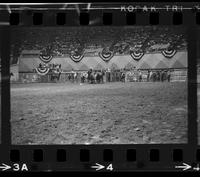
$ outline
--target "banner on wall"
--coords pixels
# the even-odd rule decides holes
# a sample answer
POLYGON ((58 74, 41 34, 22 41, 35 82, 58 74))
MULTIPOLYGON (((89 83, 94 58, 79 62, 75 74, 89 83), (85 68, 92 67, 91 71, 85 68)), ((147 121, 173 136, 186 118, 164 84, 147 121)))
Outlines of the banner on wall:
POLYGON ((50 69, 48 67, 40 68, 42 67, 38 67, 34 69, 36 70, 36 72, 40 75, 44 76, 45 75, 49 72, 50 69))
POLYGON ((42 62, 47 63, 48 63, 52 60, 53 56, 51 55, 40 54, 39 57, 42 62))
POLYGON ((138 61, 143 57, 144 53, 145 52, 137 51, 131 51, 130 54, 133 59, 137 61, 138 61))
POLYGON ((84 56, 84 55, 78 52, 74 52, 76 53, 70 55, 70 58, 75 62, 80 62, 84 56))
POLYGON ((172 50, 167 49, 162 51, 163 56, 165 56, 167 58, 171 58, 175 55, 177 51, 172 49, 172 50))
POLYGON ((103 49, 100 53, 99 51, 99 55, 104 61, 108 62, 114 55, 114 52, 113 52, 109 50, 103 49))

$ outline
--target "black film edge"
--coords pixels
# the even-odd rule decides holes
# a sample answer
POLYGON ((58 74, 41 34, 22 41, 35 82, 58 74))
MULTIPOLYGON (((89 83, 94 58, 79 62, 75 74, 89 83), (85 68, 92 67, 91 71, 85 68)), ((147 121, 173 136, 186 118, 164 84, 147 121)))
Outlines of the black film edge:
POLYGON ((198 123, 199 46, 199 7, 197 3, 136 3, 132 4, 108 3, 93 3, 65 4, 59 3, 55 4, 20 4, 1 4, 2 15, 0 19, 1 89, 1 118, 0 171, 94 171, 98 172, 143 171, 199 171, 200 154, 199 150, 198 123))

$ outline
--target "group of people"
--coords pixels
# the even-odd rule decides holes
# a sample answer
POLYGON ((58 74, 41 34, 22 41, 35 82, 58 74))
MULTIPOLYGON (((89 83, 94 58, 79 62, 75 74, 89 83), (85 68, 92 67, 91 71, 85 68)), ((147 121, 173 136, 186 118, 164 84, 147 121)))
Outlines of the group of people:
POLYGON ((146 71, 138 70, 134 69, 136 70, 126 72, 126 80, 129 81, 134 81, 143 82, 141 81, 150 82, 155 82, 159 81, 163 82, 167 80, 169 82, 170 82, 171 76, 171 71, 169 70, 150 70, 146 71))
POLYGON ((103 76, 104 78, 105 72, 104 70, 94 71, 91 69, 87 72, 87 76, 88 82, 92 84, 97 83, 103 83, 104 81, 103 76))
MULTIPOLYGON (((82 83, 90 83, 92 84, 97 83, 112 82, 116 82, 120 81, 124 82, 129 81, 136 81, 140 82, 144 81, 151 82, 161 81, 162 82, 166 81, 170 82, 171 76, 171 72, 168 68, 168 70, 161 69, 163 70, 150 70, 146 71, 142 70, 138 70, 135 68, 132 70, 126 71, 125 69, 119 70, 96 70, 90 69, 87 71, 83 71, 79 72, 72 70, 73 71, 67 73, 67 80, 68 80, 74 83, 78 83, 79 81, 82 83)), ((49 67, 50 71, 50 79, 51 81, 60 80, 61 72, 62 74, 61 64, 57 64, 51 63, 53 64, 45 64, 45 68, 46 67, 49 67)), ((40 62, 39 67, 44 67, 40 62)))
POLYGON ((80 77, 80 82, 83 83, 90 83, 92 84, 99 83, 97 84, 105 82, 103 81, 103 77, 105 73, 103 70, 100 70, 98 71, 90 69, 91 70, 85 71, 83 71, 79 73, 73 70, 69 73, 68 74, 68 80, 74 83, 78 82, 78 81, 80 77))
POLYGON ((56 81, 60 80, 61 72, 62 74, 61 64, 51 63, 42 63, 44 64, 40 63, 39 66, 39 68, 49 68, 50 77, 50 81, 53 81, 58 80, 56 81))
POLYGON ((81 81, 82 83, 87 82, 92 84, 97 83, 97 84, 101 83, 110 82, 121 82, 119 81, 125 82, 125 72, 120 70, 112 70, 112 71, 108 69, 106 70, 94 70, 90 69, 89 71, 85 72, 81 72, 81 81))
POLYGON ((170 82, 171 76, 171 72, 168 68, 168 70, 162 70, 152 71, 148 71, 147 77, 147 81, 154 81, 152 82, 159 81, 164 82, 166 79, 169 83, 170 82))
POLYGON ((78 82, 78 73, 75 71, 73 70, 69 73, 68 73, 67 77, 68 75, 68 80, 74 83, 74 82, 78 82))

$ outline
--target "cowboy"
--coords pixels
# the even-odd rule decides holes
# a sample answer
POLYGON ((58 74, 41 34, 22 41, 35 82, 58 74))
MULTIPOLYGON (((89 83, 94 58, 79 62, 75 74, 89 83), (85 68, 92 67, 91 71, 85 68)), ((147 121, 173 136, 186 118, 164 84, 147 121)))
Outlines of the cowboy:
POLYGON ((58 80, 60 80, 61 73, 62 73, 61 65, 62 64, 58 65, 57 72, 58 70, 58 80))
POLYGON ((71 77, 73 83, 75 78, 75 76, 74 78, 75 73, 73 69, 71 71, 71 77))
POLYGON ((74 81, 77 82, 78 80, 77 79, 78 73, 76 72, 74 72, 74 81))
POLYGON ((69 82, 71 79, 71 74, 69 72, 68 77, 69 82))
POLYGON ((107 68, 107 79, 109 83, 111 80, 111 72, 110 68, 107 68))
POLYGON ((147 78, 147 83, 150 79, 150 71, 148 69, 147 78))
POLYGON ((156 74, 156 80, 159 81, 160 81, 160 71, 157 71, 156 74))
POLYGON ((120 78, 122 82, 125 82, 125 73, 123 71, 121 74, 121 78, 120 78))
POLYGON ((88 75, 88 82, 91 82, 91 80, 92 68, 90 68, 87 73, 88 75))
POLYGON ((150 70, 149 77, 149 81, 150 81, 153 74, 152 70, 151 72, 150 70))
POLYGON ((84 83, 85 77, 85 76, 84 72, 81 72, 81 83, 84 83))
POLYGON ((165 77, 165 73, 162 69, 161 76, 161 81, 163 82, 165 77))
POLYGON ((170 82, 171 74, 170 70, 168 70, 167 73, 167 78, 168 82, 170 82))
POLYGON ((143 81, 142 80, 142 73, 140 69, 139 71, 139 82, 143 81))

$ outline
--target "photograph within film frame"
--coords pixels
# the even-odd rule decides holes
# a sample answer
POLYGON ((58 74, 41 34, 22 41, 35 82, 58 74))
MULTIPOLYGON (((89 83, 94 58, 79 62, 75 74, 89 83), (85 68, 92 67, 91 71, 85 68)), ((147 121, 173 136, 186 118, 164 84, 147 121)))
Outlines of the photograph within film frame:
POLYGON ((0 6, 2 11, 0 34, 1 44, 1 112, 1 124, 0 171, 147 171, 151 170, 172 171, 199 171, 200 153, 198 149, 197 122, 197 64, 199 41, 199 29, 197 24, 199 15, 197 3, 171 4, 173 3, 159 4, 140 3, 134 4, 102 4, 82 3, 84 4, 26 5, 17 6, 13 4, 0 6))
POLYGON ((200 143, 200 120, 199 122, 200 118, 200 108, 199 110, 200 104, 200 28, 198 28, 197 31, 197 64, 196 62, 197 66, 197 101, 198 109, 197 107, 198 111, 197 113, 198 117, 197 121, 198 123, 198 146, 200 143))

